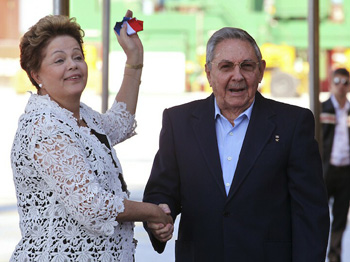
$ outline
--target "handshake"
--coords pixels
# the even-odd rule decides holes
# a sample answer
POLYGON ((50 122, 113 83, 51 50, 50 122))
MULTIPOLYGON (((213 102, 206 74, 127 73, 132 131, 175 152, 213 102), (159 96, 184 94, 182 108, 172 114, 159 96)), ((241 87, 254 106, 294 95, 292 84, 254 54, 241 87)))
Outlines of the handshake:
POLYGON ((172 238, 174 229, 173 220, 171 216, 171 211, 167 204, 158 204, 159 208, 162 210, 159 214, 157 218, 152 221, 147 221, 147 226, 149 230, 154 236, 157 239, 162 242, 166 242, 172 238))

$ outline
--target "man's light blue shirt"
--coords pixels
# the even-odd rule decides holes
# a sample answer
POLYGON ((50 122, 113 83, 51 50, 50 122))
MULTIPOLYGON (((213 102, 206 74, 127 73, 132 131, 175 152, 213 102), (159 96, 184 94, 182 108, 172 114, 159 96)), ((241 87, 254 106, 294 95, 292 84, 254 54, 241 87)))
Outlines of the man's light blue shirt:
POLYGON ((222 115, 215 98, 215 117, 216 133, 219 152, 221 164, 223 175, 223 179, 227 195, 228 195, 233 179, 234 175, 237 165, 240 153, 247 129, 255 100, 253 102, 250 107, 238 116, 234 121, 234 126, 222 115))

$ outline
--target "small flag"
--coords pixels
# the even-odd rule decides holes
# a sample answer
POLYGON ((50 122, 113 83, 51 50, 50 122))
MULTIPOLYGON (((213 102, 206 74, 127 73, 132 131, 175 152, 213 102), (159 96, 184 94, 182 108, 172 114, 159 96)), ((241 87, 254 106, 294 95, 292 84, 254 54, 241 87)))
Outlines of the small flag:
POLYGON ((119 35, 120 35, 120 31, 124 24, 128 25, 127 26, 127 34, 130 35, 131 35, 143 30, 143 21, 139 20, 135 19, 137 18, 124 17, 122 21, 116 23, 114 29, 117 33, 119 35))

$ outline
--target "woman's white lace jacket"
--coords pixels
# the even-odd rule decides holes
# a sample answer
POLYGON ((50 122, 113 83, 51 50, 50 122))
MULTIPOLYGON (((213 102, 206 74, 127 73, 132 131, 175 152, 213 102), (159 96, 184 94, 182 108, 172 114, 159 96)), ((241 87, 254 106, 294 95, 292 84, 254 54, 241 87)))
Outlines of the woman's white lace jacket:
POLYGON ((79 127, 76 120, 71 112, 61 107, 47 96, 32 94, 29 100, 24 113, 20 118, 11 153, 11 160, 17 197, 21 233, 22 237, 12 256, 11 261, 132 261, 135 250, 135 242, 133 238, 134 223, 130 222, 117 223, 116 216, 124 210, 123 200, 128 198, 128 194, 122 191, 121 182, 118 177, 122 170, 113 146, 135 134, 136 123, 134 117, 126 109, 126 104, 114 102, 110 110, 103 114, 98 113, 81 102, 80 114, 89 127, 79 127), (91 129, 106 135, 113 150, 110 150, 91 133, 91 129), (114 165, 111 154, 117 166, 114 165))

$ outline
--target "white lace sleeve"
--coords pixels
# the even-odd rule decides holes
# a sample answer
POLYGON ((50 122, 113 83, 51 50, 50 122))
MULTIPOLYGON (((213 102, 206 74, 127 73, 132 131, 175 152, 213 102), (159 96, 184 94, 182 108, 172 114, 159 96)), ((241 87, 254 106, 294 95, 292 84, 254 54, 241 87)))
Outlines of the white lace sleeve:
POLYGON ((124 210, 123 197, 119 197, 101 188, 97 178, 94 173, 90 168, 85 156, 78 144, 74 142, 68 135, 59 130, 50 128, 39 133, 38 139, 33 143, 33 155, 34 163, 48 185, 57 197, 63 204, 66 210, 61 212, 66 212, 72 216, 82 225, 94 233, 110 235, 114 233, 114 227, 118 225, 116 218, 118 214, 124 210))
POLYGON ((112 106, 106 113, 102 115, 102 122, 103 128, 108 136, 112 145, 113 146, 136 134, 135 129, 137 125, 135 119, 135 115, 130 114, 126 109, 126 103, 114 101, 112 106))

